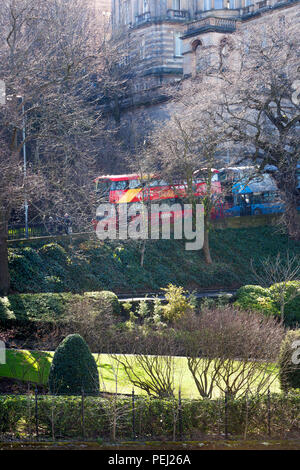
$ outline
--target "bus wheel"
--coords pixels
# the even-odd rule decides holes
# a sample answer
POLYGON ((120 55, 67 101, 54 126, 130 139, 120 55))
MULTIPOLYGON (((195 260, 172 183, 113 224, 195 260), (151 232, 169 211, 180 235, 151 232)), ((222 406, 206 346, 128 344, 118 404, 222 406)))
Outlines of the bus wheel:
POLYGON ((261 209, 256 208, 253 212, 254 215, 261 215, 262 213, 261 209))

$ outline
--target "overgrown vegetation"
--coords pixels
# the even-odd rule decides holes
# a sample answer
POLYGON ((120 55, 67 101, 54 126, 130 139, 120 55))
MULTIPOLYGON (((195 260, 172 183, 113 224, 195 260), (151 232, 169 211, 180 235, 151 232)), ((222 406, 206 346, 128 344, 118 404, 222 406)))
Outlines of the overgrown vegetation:
POLYGON ((300 245, 290 239, 275 228, 265 226, 256 228, 213 230, 210 236, 210 245, 214 260, 212 265, 205 264, 202 250, 194 252, 185 250, 184 240, 164 240, 152 241, 147 244, 143 268, 140 264, 140 255, 134 242, 85 240, 74 240, 71 245, 65 244, 32 242, 30 246, 20 246, 9 249, 9 259, 12 291, 21 293, 57 292, 71 292, 75 293, 105 289, 117 292, 134 292, 157 291, 171 283, 189 289, 225 288, 229 289, 252 283, 254 279, 250 267, 251 259, 259 272, 261 260, 266 257, 275 257, 280 253, 285 257, 288 250, 291 255, 300 255, 300 245))

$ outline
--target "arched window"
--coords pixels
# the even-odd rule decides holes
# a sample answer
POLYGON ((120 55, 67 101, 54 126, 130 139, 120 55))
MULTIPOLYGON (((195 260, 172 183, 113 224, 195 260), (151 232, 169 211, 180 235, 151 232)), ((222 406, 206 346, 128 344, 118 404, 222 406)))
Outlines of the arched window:
POLYGON ((198 39, 194 41, 193 41, 191 45, 192 46, 192 50, 195 52, 198 47, 198 46, 202 45, 202 42, 198 39))

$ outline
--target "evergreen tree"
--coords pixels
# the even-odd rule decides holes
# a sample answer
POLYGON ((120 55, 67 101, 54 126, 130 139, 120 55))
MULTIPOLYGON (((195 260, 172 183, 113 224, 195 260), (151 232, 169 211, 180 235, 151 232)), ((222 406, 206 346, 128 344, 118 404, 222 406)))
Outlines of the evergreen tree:
POLYGON ((79 334, 73 334, 66 337, 56 349, 50 371, 49 378, 49 386, 51 394, 60 395, 79 395, 83 392, 88 395, 93 395, 99 393, 99 377, 96 363, 87 344, 79 334))

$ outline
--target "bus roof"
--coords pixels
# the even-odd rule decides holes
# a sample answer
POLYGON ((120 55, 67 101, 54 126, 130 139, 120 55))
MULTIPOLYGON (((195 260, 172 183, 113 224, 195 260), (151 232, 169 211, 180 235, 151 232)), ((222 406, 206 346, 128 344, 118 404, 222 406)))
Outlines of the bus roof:
MULTIPOLYGON (((136 174, 132 173, 134 174, 111 175, 105 175, 95 178, 94 182, 101 181, 101 180, 106 181, 126 181, 130 180, 141 179, 141 175, 140 174, 136 174)), ((205 168, 201 168, 203 169, 196 170, 193 174, 197 174, 198 172, 208 170, 205 168)), ((152 174, 148 175, 145 175, 144 178, 147 178, 148 176, 153 177, 158 177, 158 175, 152 174)), ((214 173, 218 173, 220 171, 218 170, 213 168, 210 170, 214 173)))
POLYGON ((140 175, 136 174, 124 174, 122 175, 106 175, 97 177, 94 181, 96 181, 94 182, 102 180, 105 181, 107 180, 112 181, 124 181, 138 179, 140 178, 140 175))

